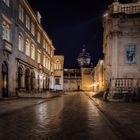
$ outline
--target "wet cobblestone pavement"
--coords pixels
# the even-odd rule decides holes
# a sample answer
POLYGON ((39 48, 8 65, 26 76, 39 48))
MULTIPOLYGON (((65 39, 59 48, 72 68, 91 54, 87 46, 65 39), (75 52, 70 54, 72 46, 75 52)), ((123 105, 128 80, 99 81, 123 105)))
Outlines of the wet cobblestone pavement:
POLYGON ((0 140, 26 140, 30 139, 35 140, 91 140, 118 140, 119 138, 114 131, 110 126, 107 120, 105 119, 97 108, 89 98, 83 94, 71 94, 62 97, 56 98, 38 105, 31 107, 26 109, 20 110, 18 112, 7 114, 9 115, 1 116, 0 119, 0 140))
POLYGON ((107 102, 102 99, 104 98, 96 98, 92 97, 93 93, 88 93, 85 95, 88 95, 94 102, 94 103, 97 107, 108 119, 119 131, 125 138, 125 139, 132 140, 140 140, 140 106, 140 102, 107 102))

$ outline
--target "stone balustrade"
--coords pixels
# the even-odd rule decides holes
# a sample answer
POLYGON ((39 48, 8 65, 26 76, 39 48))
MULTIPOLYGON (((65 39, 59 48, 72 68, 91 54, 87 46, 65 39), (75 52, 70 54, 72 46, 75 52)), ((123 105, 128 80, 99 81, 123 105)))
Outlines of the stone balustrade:
POLYGON ((117 88, 132 88, 135 87, 133 88, 137 87, 137 80, 133 78, 114 78, 116 79, 112 79, 112 87, 117 88))
POLYGON ((110 9, 112 13, 122 13, 131 14, 140 13, 140 3, 134 3, 124 4, 116 3, 118 4, 113 4, 110 8, 112 9, 110 9))

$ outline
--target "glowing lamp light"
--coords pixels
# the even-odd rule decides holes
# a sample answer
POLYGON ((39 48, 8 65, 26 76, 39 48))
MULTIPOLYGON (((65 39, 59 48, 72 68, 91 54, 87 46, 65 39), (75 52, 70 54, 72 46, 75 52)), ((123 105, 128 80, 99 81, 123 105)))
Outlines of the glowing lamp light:
POLYGON ((103 16, 104 17, 108 17, 109 16, 108 12, 105 12, 103 16))
POLYGON ((91 87, 97 87, 99 84, 99 82, 96 82, 90 85, 88 86, 91 87))

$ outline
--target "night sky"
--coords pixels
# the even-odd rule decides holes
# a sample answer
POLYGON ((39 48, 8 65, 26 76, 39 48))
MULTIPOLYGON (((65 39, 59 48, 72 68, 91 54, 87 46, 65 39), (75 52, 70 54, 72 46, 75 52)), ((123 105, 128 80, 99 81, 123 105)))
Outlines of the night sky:
MULTIPOLYGON (((60 0, 27 0, 30 4, 34 11, 38 11, 41 13, 42 17, 42 25, 44 29, 45 29, 53 43, 53 44, 56 49, 55 55, 56 54, 64 55, 65 59, 65 67, 77 67, 77 58, 83 47, 84 46, 91 56, 93 65, 95 66, 98 61, 98 60, 103 58, 102 50, 103 38, 102 17, 103 14, 106 10, 108 6, 114 0, 60 0)), ((132 0, 130 0, 119 0, 122 2, 128 2, 132 0)))

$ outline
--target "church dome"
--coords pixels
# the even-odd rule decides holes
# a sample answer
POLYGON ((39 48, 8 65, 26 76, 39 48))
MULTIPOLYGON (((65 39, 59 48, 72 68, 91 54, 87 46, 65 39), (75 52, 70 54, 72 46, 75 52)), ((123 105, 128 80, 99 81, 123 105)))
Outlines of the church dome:
POLYGON ((79 55, 77 61, 78 59, 78 63, 80 67, 89 67, 90 65, 91 58, 89 53, 86 52, 86 49, 82 49, 82 51, 79 55))

